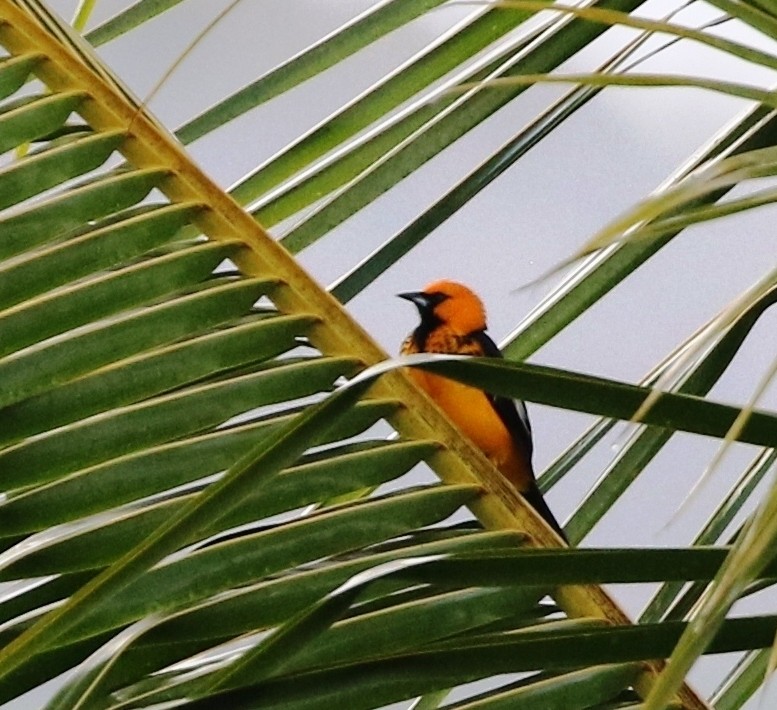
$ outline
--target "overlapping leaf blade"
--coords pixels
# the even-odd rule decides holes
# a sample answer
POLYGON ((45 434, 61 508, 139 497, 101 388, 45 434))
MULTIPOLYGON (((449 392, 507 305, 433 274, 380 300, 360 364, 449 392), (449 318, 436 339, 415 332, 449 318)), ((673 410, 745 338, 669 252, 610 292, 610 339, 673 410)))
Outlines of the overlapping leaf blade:
MULTIPOLYGON (((7 472, 7 517, 0 517, 6 579, 59 573, 1 604, 10 659, 25 642, 14 638, 41 618, 56 629, 57 613, 18 617, 76 593, 70 605, 102 588, 102 605, 66 623, 2 683, 6 699, 41 679, 73 666, 136 619, 150 620, 114 640, 115 657, 104 666, 105 655, 87 661, 81 684, 57 701, 66 704, 91 698, 100 703, 123 687, 128 707, 186 691, 184 672, 148 681, 147 674, 230 642, 237 636, 288 624, 304 605, 313 604, 348 576, 378 563, 381 554, 410 556, 420 526, 439 526, 463 505, 476 506, 484 491, 471 484, 427 486, 323 510, 289 521, 303 506, 395 480, 423 460, 437 461, 445 446, 427 439, 349 443, 383 418, 402 414, 402 402, 387 396, 360 404, 310 436, 320 447, 299 460, 278 454, 257 488, 183 534, 165 552, 173 556, 147 574, 140 564, 114 589, 92 580, 134 547, 150 566, 152 541, 170 520, 182 520, 230 479, 219 475, 257 446, 260 458, 281 441, 292 441, 308 400, 317 402, 340 378, 372 360, 345 348, 325 356, 310 346, 329 324, 286 295, 287 281, 240 241, 213 227, 206 200, 157 198, 177 177, 178 167, 139 165, 130 171, 110 171, 114 151, 128 148, 126 132, 110 127, 93 135, 54 136, 86 94, 74 89, 16 105, 7 104, 10 144, 42 137, 42 144, 0 173, 0 194, 6 206, 20 205, 0 221, 0 271, 11 275, 0 287, 7 308, 0 370, 7 385, 0 470, 7 472), (254 616, 271 598, 284 601, 262 623, 254 616), (284 316, 272 304, 299 308, 284 316), (140 204, 154 187, 154 204, 140 204), (161 608, 170 618, 149 615, 161 608)), ((328 702, 357 707, 450 688, 499 671, 541 670, 666 655, 681 626, 660 625, 638 629, 586 629, 586 620, 544 627, 533 602, 542 591, 531 589, 532 603, 512 605, 511 593, 460 572, 417 589, 407 582, 376 586, 345 618, 315 637, 304 633, 300 681, 239 677, 242 688, 202 700, 200 705, 255 703, 256 694, 293 706, 328 702), (515 662, 511 644, 522 624, 532 627, 524 661, 515 662), (342 651, 339 668, 326 668, 323 650, 334 638, 342 651), (580 638, 585 650, 566 656, 553 642, 580 638), (384 649, 371 663, 360 663, 359 642, 384 649), (416 651, 438 639, 449 637, 431 656, 416 651), (424 635, 423 618, 435 619, 435 633, 424 635), (482 625, 494 628, 474 639, 469 631, 482 625), (403 631, 394 637, 387 631, 396 620, 403 631), (322 694, 336 680, 338 695, 322 694)), ((413 120, 377 140, 354 144, 310 182, 294 181, 258 212, 274 223, 327 194, 337 195, 290 235, 286 244, 298 250, 361 208, 521 91, 472 92, 472 102, 447 97, 437 106, 421 106, 413 120), (439 113, 449 98, 452 120, 439 113)), ((648 392, 623 384, 522 366, 487 369, 469 381, 511 394, 607 416, 628 417, 648 392)), ((602 266, 564 313, 552 308, 511 349, 512 356, 530 353, 652 254, 679 228, 711 216, 699 209, 658 221, 648 242, 611 250, 626 257, 620 264, 597 259, 602 266)), ((517 685, 460 703, 463 708, 518 706, 571 694, 602 704, 626 697, 620 692, 639 681, 636 665, 529 678, 517 685)), ((398 74, 392 108, 440 75, 466 47, 467 57, 502 36, 522 18, 493 8, 398 74)), ((722 437, 737 409, 670 394, 646 415, 646 422, 722 437)), ((583 22, 558 22, 545 45, 527 51, 517 72, 553 67, 604 30, 583 22)), ((278 92, 370 37, 341 33, 258 88, 244 110, 275 80, 278 92)), ((729 622, 713 651, 766 642, 773 618, 729 622)), ((772 143, 769 116, 759 109, 730 134, 735 151, 772 143)), ((40 60, 33 52, 0 64, 0 90, 13 94, 40 60)), ((583 556, 562 577, 542 577, 539 564, 522 582, 606 581, 583 556)), ((332 143, 316 142, 299 163, 271 163, 283 180, 354 133, 354 123, 332 143)), ((774 446, 774 418, 757 412, 740 438, 765 446, 774 446)), ((360 117, 366 123, 388 108, 389 80, 360 117)), ((448 540, 480 549, 476 530, 445 529, 448 540)), ((522 41, 502 44, 500 61, 509 74, 522 41)), ((655 580, 672 579, 668 554, 655 580)), ((517 538, 489 539, 489 545, 517 545, 517 538)), ((474 176, 463 184, 464 195, 479 189, 474 176)), ((766 28, 763 16, 748 11, 746 18, 766 28)), ((391 13, 413 3, 382 3, 391 13)), ((274 182, 240 199, 260 197, 274 182)), ((617 569, 641 569, 619 558, 617 569)))

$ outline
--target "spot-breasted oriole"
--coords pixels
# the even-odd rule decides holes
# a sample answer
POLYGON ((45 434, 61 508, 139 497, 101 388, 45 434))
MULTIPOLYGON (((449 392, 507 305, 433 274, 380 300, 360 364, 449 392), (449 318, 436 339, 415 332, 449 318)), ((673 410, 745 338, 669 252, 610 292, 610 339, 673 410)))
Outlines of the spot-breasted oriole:
MULTIPOLYGON (((476 388, 418 369, 410 369, 410 376, 438 405, 461 431, 474 443, 544 519, 566 541, 566 536, 550 510, 537 486, 531 461, 533 447, 531 428, 524 403, 488 394, 476 388)), ((405 340, 400 351, 403 355, 421 352, 459 354, 474 356, 503 357, 497 346, 486 333, 486 317, 483 305, 477 295, 464 285, 446 279, 429 284, 423 291, 397 294, 414 303, 420 313, 421 323, 405 340)))

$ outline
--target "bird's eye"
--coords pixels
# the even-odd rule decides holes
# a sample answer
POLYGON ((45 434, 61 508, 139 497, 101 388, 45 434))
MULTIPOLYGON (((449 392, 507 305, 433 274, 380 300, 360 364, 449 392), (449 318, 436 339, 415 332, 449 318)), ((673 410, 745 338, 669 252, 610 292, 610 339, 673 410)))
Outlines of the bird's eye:
POLYGON ((428 296, 429 303, 433 307, 438 305, 451 297, 449 295, 442 292, 434 292, 428 296))

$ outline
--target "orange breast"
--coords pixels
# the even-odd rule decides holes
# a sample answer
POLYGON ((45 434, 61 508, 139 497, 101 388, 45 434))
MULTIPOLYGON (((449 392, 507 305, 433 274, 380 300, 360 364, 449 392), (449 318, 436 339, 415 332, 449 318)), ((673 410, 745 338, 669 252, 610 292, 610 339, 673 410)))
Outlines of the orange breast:
POLYGON ((482 450, 496 468, 520 491, 527 491, 533 479, 529 461, 519 450, 512 436, 484 393, 477 389, 418 369, 410 371, 410 376, 428 394, 467 437, 482 450))

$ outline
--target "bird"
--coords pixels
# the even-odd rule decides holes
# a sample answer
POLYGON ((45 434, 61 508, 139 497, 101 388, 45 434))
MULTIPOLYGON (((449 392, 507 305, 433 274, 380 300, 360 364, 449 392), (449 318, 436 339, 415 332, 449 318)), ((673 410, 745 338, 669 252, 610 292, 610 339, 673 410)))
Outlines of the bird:
MULTIPOLYGON (((485 455, 496 468, 565 542, 567 538, 543 497, 537 485, 532 464, 533 443, 531 427, 525 405, 522 401, 492 395, 478 389, 417 368, 410 368, 408 375, 445 413, 448 417, 485 455)), ((502 358, 502 353, 487 333, 486 311, 481 300, 470 288, 460 283, 445 279, 432 282, 421 291, 401 293, 396 296, 414 303, 420 316, 420 324, 407 336, 401 347, 401 354, 440 353, 502 358)))

